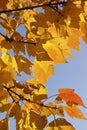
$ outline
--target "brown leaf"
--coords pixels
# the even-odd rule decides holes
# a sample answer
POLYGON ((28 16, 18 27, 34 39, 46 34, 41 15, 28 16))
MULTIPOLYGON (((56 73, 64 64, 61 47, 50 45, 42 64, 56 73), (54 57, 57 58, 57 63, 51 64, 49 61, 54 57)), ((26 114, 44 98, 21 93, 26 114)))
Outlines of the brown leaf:
POLYGON ((32 126, 33 127, 34 126, 34 128, 32 129, 36 128, 37 130, 41 129, 39 130, 43 130, 47 123, 47 120, 45 116, 41 116, 32 111, 30 113, 30 126, 32 126), (33 125, 33 124, 34 124, 34 125, 33 125))
POLYGON ((58 130, 75 130, 75 129, 69 122, 62 118, 59 118, 49 123, 48 127, 47 125, 47 130, 55 130, 53 129, 58 130))
POLYGON ((0 129, 3 130, 8 130, 9 129, 8 124, 8 120, 6 119, 2 119, 4 120, 0 120, 0 129))

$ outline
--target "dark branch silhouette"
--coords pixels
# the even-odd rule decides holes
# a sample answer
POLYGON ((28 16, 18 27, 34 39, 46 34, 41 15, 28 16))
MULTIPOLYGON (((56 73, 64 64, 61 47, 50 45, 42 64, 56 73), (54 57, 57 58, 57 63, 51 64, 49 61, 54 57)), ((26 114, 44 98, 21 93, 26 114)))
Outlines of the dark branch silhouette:
POLYGON ((36 43, 27 41, 17 40, 19 41, 12 39, 14 38, 10 38, 5 35, 1 33, 0 34, 1 36, 5 38, 8 42, 14 42, 12 41, 17 42, 28 44, 31 44, 36 45, 36 43))
POLYGON ((34 6, 30 6, 16 9, 10 9, 4 10, 0 10, 0 14, 3 13, 13 12, 17 11, 26 10, 28 9, 31 10, 35 8, 37 8, 49 6, 50 7, 60 5, 67 3, 66 1, 62 1, 54 3, 51 2, 44 4, 34 6))
MULTIPOLYGON (((12 92, 14 94, 17 96, 18 96, 19 99, 23 101, 26 101, 31 103, 36 104, 43 107, 54 109, 58 109, 57 106, 51 107, 53 106, 44 105, 43 103, 35 102, 31 100, 24 97, 24 96, 17 93, 10 88, 9 88, 4 85, 2 86, 7 90, 8 94, 10 91, 10 97, 12 92)), ((11 98, 14 100, 12 96, 11 98)))

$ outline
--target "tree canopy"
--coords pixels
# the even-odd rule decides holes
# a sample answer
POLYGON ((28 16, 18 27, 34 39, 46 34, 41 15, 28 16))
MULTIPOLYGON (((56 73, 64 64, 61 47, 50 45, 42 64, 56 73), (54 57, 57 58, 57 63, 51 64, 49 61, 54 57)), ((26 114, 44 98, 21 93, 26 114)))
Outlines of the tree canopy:
POLYGON ((46 82, 49 80, 50 76, 54 74, 54 66, 60 64, 64 63, 68 63, 67 58, 72 58, 73 56, 71 52, 72 49, 80 52, 80 39, 83 39, 86 44, 87 42, 87 0, 0 0, 0 60, 0 113, 6 112, 6 115, 4 119, 0 119, 0 130, 10 130, 9 125, 9 118, 14 117, 16 124, 16 130, 44 130, 42 129, 51 130, 75 130, 71 123, 68 122, 65 116, 65 112, 71 117, 79 118, 85 120, 87 119, 79 108, 79 106, 86 107, 83 102, 80 96, 76 93, 74 89, 66 88, 58 89, 58 95, 53 95, 49 97, 46 87, 46 82), (17 79, 25 74, 30 76, 30 77, 22 82, 17 79), (52 115, 54 120, 49 123, 48 119, 52 115), (53 102, 48 102, 51 97, 55 97, 53 102), (21 27, 21 31, 17 30, 21 27))

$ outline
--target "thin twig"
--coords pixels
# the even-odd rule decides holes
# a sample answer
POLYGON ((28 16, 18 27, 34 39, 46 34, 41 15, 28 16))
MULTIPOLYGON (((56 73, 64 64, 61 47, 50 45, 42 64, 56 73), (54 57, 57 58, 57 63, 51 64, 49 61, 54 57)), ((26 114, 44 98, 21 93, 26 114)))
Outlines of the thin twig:
POLYGON ((55 105, 54 107, 45 105, 42 103, 35 102, 30 100, 31 99, 28 99, 21 95, 12 90, 4 85, 3 86, 6 90, 11 92, 15 94, 15 95, 19 97, 19 99, 24 100, 28 102, 33 103, 39 105, 43 107, 54 109, 58 109, 57 108, 55 105))
POLYGON ((54 94, 56 95, 53 95, 44 100, 43 102, 45 102, 51 98, 56 97, 54 96, 58 96, 58 94, 54 94))
POLYGON ((31 10, 35 8, 45 7, 48 6, 52 6, 64 4, 67 2, 65 1, 59 1, 61 2, 52 3, 48 3, 34 6, 30 6, 16 9, 12 9, 4 10, 0 10, 0 15, 2 13, 13 12, 17 11, 26 10, 28 9, 31 10))
POLYGON ((4 37, 8 42, 14 42, 12 41, 17 42, 18 42, 26 44, 31 44, 36 45, 36 43, 32 42, 19 40, 17 41, 12 38, 10 38, 5 35, 1 33, 0 34, 0 35, 4 37))

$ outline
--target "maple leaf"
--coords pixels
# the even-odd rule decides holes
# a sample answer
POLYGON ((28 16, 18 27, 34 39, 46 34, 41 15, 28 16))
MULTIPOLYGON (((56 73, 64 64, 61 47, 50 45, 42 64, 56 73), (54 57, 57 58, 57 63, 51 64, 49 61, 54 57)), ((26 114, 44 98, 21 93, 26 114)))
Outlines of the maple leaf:
POLYGON ((2 75, 0 78, 0 83, 7 83, 15 78, 16 75, 15 74, 11 65, 10 65, 8 66, 7 66, 1 70, 0 71, 0 75, 2 75))
POLYGON ((66 61, 62 52, 62 51, 58 46, 58 40, 60 39, 57 38, 55 38, 51 40, 48 40, 46 44, 43 44, 43 46, 48 53, 48 54, 52 60, 53 60, 55 64, 62 63, 66 63, 66 61))
POLYGON ((38 100, 38 102, 46 98, 47 98, 47 90, 46 89, 42 84, 39 89, 37 89, 33 90, 32 94, 34 94, 32 96, 33 100, 37 102, 38 100))
POLYGON ((86 44, 87 42, 87 36, 86 38, 87 30, 87 23, 86 22, 82 22, 80 23, 81 29, 81 34, 82 38, 85 42, 86 44))
POLYGON ((73 49, 79 51, 80 49, 80 43, 79 39, 80 37, 80 33, 78 29, 74 28, 67 28, 67 32, 69 36, 68 39, 68 43, 67 44, 73 49))
POLYGON ((55 129, 56 130, 61 130, 59 129, 64 130, 75 130, 75 129, 69 122, 62 118, 58 118, 58 119, 53 120, 55 121, 50 122, 48 126, 47 125, 47 130, 51 130, 55 129))
POLYGON ((82 100, 78 94, 74 93, 74 89, 66 88, 62 88, 64 89, 59 89, 58 92, 58 96, 65 101, 67 102, 65 103, 73 104, 80 105, 84 107, 85 107, 85 106, 82 100))
POLYGON ((19 73, 23 71, 27 73, 28 75, 30 72, 29 67, 30 67, 34 64, 31 62, 26 58, 22 56, 16 56, 12 58, 13 68, 15 68, 15 70, 19 73))
POLYGON ((43 84, 46 83, 46 82, 48 79, 50 75, 54 74, 53 65, 54 64, 50 61, 35 61, 33 67, 32 68, 35 76, 37 76, 39 82, 43 84), (43 77, 44 75, 44 79, 43 77))
MULTIPOLYGON (((0 102, 0 112, 3 112, 8 111, 11 106, 11 103, 8 103, 7 99, 5 99, 1 100, 1 98, 0 99, 1 101, 0 102)), ((6 97, 5 96, 5 98, 6 98, 6 97)))
POLYGON ((45 116, 41 116, 36 113, 32 111, 30 113, 30 127, 31 125, 34 130, 35 128, 38 129, 44 130, 43 129, 46 125, 47 124, 47 120, 45 116), (37 119, 38 119, 38 120, 37 121, 37 119))
POLYGON ((64 117, 64 111, 62 106, 56 106, 50 102, 45 105, 48 107, 44 107, 42 108, 42 112, 45 116, 49 117, 47 116, 53 115, 57 115, 63 117, 64 117))
POLYGON ((65 110, 69 116, 73 118, 74 117, 82 119, 87 120, 87 119, 83 114, 79 108, 75 105, 74 104, 71 106, 67 105, 65 106, 65 110))

